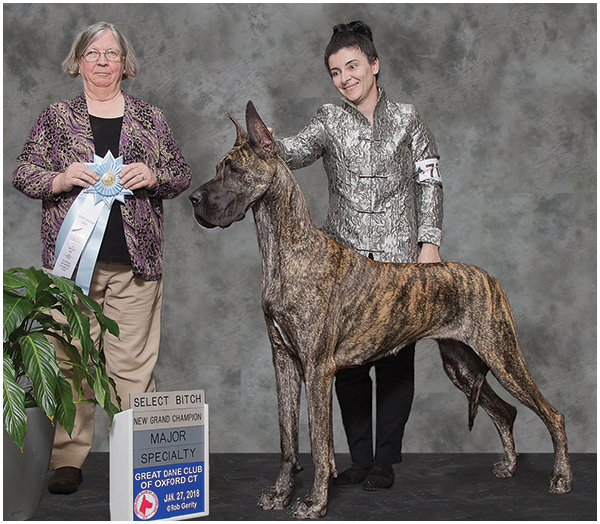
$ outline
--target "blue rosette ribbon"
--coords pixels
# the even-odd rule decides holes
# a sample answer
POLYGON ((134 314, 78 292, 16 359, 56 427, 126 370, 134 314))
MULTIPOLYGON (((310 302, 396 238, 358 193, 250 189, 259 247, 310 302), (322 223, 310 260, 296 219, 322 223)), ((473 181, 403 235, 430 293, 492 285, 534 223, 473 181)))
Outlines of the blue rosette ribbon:
POLYGON ((55 252, 55 265, 52 274, 71 278, 77 264, 79 262, 75 283, 88 295, 91 281, 113 202, 117 200, 123 203, 125 195, 133 195, 132 191, 125 188, 119 181, 118 175, 124 166, 121 155, 116 160, 109 150, 104 159, 94 154, 94 162, 84 164, 101 177, 94 185, 82 191, 73 203, 64 220, 57 237, 55 252))

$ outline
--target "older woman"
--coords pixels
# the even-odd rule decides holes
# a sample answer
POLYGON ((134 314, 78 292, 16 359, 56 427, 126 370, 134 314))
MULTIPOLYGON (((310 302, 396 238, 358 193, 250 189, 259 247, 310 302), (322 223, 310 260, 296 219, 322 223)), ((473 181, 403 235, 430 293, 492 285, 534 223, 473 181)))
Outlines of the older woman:
MULTIPOLYGON (((162 111, 121 91, 121 81, 137 75, 137 65, 131 46, 122 34, 110 23, 98 23, 89 27, 76 37, 62 68, 71 77, 82 76, 83 93, 73 99, 50 105, 38 118, 18 159, 18 167, 13 175, 13 185, 29 197, 42 200, 42 260, 44 268, 52 271, 56 264, 55 251, 60 228, 72 204, 83 190, 96 183, 100 176, 84 163, 93 163, 95 154, 103 158, 110 152, 114 158, 122 156, 124 167, 120 173, 120 182, 129 195, 113 202, 89 287, 89 296, 102 305, 105 314, 118 322, 121 333, 118 339, 108 333, 103 341, 108 374, 115 380, 124 409, 128 408, 130 394, 155 390, 153 371, 158 356, 162 294, 163 210, 162 200, 176 197, 189 186, 191 174, 162 111)), ((57 426, 50 468, 56 470, 49 482, 49 492, 67 494, 76 491, 82 481, 81 468, 93 442, 94 404, 78 404, 75 425, 71 439, 61 427, 57 426)), ((92 322, 92 335, 99 341, 100 333, 97 324, 92 322)), ((62 349, 57 346, 57 360, 61 360, 62 349)))
MULTIPOLYGON (((414 107, 390 101, 377 83, 380 65, 370 28, 361 21, 336 26, 325 53, 325 65, 336 88, 343 96, 342 106, 327 104, 321 107, 308 125, 298 134, 278 141, 278 152, 292 170, 304 167, 321 158, 328 177, 329 207, 323 230, 340 242, 375 260, 386 262, 440 262, 438 247, 441 241, 442 205, 442 186, 437 167, 439 157, 433 135, 414 107)), ((353 464, 333 481, 336 486, 343 487, 362 482, 365 490, 388 488, 394 483, 393 464, 401 460, 402 439, 412 403, 414 388, 414 343, 392 356, 362 367, 341 370, 337 373, 335 386, 353 464), (372 442, 372 383, 369 370, 374 366, 376 376, 376 444, 372 442)))

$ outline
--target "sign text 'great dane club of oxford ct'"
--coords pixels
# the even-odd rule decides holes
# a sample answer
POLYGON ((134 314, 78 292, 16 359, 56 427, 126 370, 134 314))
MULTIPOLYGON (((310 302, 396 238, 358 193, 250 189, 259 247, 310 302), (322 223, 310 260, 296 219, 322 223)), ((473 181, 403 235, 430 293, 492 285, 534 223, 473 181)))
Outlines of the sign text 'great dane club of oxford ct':
POLYGON ((195 391, 161 392, 130 395, 131 408, 115 416, 110 437, 110 494, 111 520, 177 520, 208 515, 208 410, 202 389, 195 391))

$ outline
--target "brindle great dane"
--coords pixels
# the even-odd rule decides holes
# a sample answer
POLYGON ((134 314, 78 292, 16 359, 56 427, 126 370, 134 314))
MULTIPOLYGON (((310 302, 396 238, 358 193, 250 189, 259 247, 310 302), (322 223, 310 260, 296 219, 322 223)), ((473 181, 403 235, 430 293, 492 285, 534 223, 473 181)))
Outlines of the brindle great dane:
POLYGON ((280 472, 274 485, 263 492, 257 504, 265 509, 282 509, 289 504, 295 473, 301 470, 298 454, 298 427, 301 385, 305 381, 314 471, 313 486, 305 498, 294 503, 293 514, 299 518, 316 518, 326 514, 329 478, 336 475, 332 431, 332 384, 337 370, 373 361, 396 352, 409 343, 430 337, 438 342, 445 371, 456 386, 468 396, 470 428, 480 403, 495 424, 505 452, 492 471, 496 477, 512 477, 518 464, 512 432, 516 409, 501 399, 484 379, 490 370, 502 386, 541 418, 551 434, 554 450, 554 463, 550 486, 550 493, 569 493, 572 483, 563 416, 541 395, 528 370, 517 340, 515 325, 506 295, 496 280, 481 269, 460 263, 398 264, 375 262, 340 244, 315 227, 297 181, 285 163, 278 157, 274 140, 250 101, 246 109, 246 131, 230 116, 238 131, 235 145, 217 165, 217 175, 190 195, 197 222, 206 227, 227 227, 253 209, 262 264, 262 305, 272 348, 277 387, 281 444, 280 472))

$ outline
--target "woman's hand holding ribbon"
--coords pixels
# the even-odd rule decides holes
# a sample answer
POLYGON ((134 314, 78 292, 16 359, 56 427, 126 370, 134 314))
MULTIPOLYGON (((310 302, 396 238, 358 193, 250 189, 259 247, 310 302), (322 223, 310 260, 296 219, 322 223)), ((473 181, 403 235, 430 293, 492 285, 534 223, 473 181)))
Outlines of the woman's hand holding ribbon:
POLYGON ((152 190, 156 188, 158 184, 156 177, 148 167, 142 163, 133 163, 125 166, 119 174, 120 178, 120 183, 127 189, 135 190, 144 188, 150 190, 152 190))
POLYGON ((97 174, 82 163, 73 163, 67 168, 65 172, 61 173, 54 178, 52 182, 52 190, 55 195, 65 192, 69 192, 76 186, 82 187, 85 189, 96 183, 100 178, 97 174))

